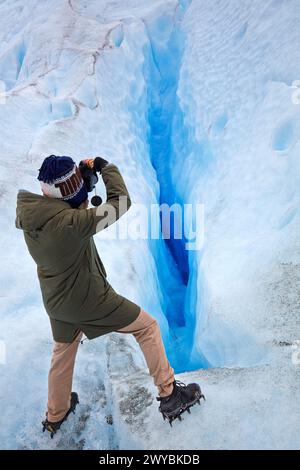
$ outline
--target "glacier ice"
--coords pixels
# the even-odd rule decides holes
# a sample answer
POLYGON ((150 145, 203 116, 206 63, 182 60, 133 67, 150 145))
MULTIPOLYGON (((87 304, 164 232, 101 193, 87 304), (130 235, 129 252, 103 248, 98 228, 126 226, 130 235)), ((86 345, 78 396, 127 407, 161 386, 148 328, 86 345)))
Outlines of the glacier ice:
MULTIPOLYGON (((129 339, 110 337, 82 345, 74 381, 83 403, 77 422, 75 417, 66 436, 50 444, 51 448, 115 448, 119 446, 149 448, 191 448, 292 448, 299 447, 299 373, 291 358, 300 336, 299 325, 299 105, 295 97, 295 82, 300 79, 299 23, 300 7, 298 0, 277 0, 233 2, 225 0, 207 2, 184 0, 72 1, 48 0, 43 2, 14 0, 0 3, 0 78, 7 92, 0 102, 0 165, 1 243, 10 249, 1 251, 1 340, 5 341, 7 364, 1 365, 0 407, 5 427, 1 429, 0 448, 46 448, 50 446, 37 427, 46 402, 46 379, 51 347, 47 318, 43 311, 34 266, 27 255, 21 235, 13 227, 16 191, 20 188, 40 192, 35 176, 43 157, 51 153, 70 154, 77 160, 87 155, 104 154, 121 168, 134 202, 150 205, 158 202, 201 203, 205 204, 205 240, 202 250, 185 252, 182 240, 110 240, 108 231, 95 237, 114 289, 138 303, 158 319, 171 362, 185 380, 200 380, 210 400, 188 423, 192 432, 200 421, 206 432, 168 435, 150 398, 140 414, 132 417, 125 409, 130 390, 137 388, 144 397, 154 393, 137 346, 129 339), (282 421, 285 425, 285 434, 279 433, 282 421), (125 260, 122 273, 119 268, 120 259, 125 260), (114 427, 106 422, 112 414, 114 427), (125 394, 119 401, 119 388, 125 394)), ((135 222, 133 208, 119 225, 135 222)))

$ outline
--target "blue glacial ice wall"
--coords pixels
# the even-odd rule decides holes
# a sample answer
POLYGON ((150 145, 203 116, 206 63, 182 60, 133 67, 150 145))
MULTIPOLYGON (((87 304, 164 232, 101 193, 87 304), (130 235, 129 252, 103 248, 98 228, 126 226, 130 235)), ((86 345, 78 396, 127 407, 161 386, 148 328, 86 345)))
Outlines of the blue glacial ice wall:
POLYGON ((184 240, 151 241, 149 245, 155 259, 161 297, 161 305, 170 329, 169 352, 178 371, 211 366, 249 366, 270 360, 272 346, 284 338, 294 337, 295 309, 284 315, 282 311, 282 295, 275 289, 282 278, 282 290, 290 276, 297 285, 299 253, 298 249, 299 219, 297 204, 299 197, 299 164, 296 156, 299 149, 299 107, 293 98, 297 92, 295 81, 300 73, 299 53, 294 46, 299 36, 299 5, 295 2, 267 2, 262 9, 256 2, 246 2, 238 6, 226 1, 211 5, 196 2, 179 2, 175 8, 160 9, 144 22, 146 38, 142 43, 144 56, 143 72, 147 93, 147 108, 143 123, 148 129, 146 137, 151 161, 159 184, 157 198, 160 203, 203 203, 205 207, 205 241, 201 251, 185 251, 184 240))
POLYGON ((300 225, 298 205, 300 193, 299 181, 300 171, 299 158, 300 116, 297 82, 300 72, 300 51, 294 46, 299 40, 300 2, 271 0, 266 2, 192 2, 184 17, 182 25, 186 38, 177 92, 188 135, 187 150, 183 167, 179 143, 173 154, 173 175, 180 175, 181 181, 178 191, 188 199, 201 201, 205 206, 205 241, 201 252, 192 254, 195 268, 197 298, 195 311, 197 316, 192 355, 196 357, 199 351, 215 366, 245 366, 270 360, 272 346, 282 341, 291 341, 299 335, 295 301, 299 287, 299 241, 300 225))
MULTIPOLYGON (((53 0, 43 4, 33 1, 25 5, 19 15, 9 15, 10 9, 19 9, 4 3, 7 25, 2 20, 0 74, 9 96, 5 107, 0 105, 2 147, 1 151, 2 203, 6 211, 11 211, 16 189, 6 178, 19 166, 27 170, 19 173, 21 186, 38 191, 37 182, 32 180, 42 155, 66 152, 78 159, 84 155, 102 153, 120 166, 135 202, 152 203, 203 203, 205 207, 205 242, 200 252, 184 250, 185 240, 131 240, 126 246, 113 241, 97 242, 112 275, 112 283, 123 294, 138 302, 158 318, 172 363, 177 371, 212 366, 250 365, 266 359, 265 345, 296 339, 294 297, 298 276, 299 254, 299 88, 300 71, 299 32, 300 4, 295 0, 277 0, 234 2, 170 1, 141 2, 137 16, 135 2, 116 8, 110 3, 88 2, 63 2, 53 0), (124 257, 124 273, 115 270, 114 253, 124 257)), ((10 284, 35 297, 31 285, 24 286, 15 278, 10 284)), ((10 240, 12 235, 3 230, 3 239, 10 240)), ((10 272, 18 272, 17 258, 10 272)), ((7 220, 2 217, 1 226, 6 228, 7 220)), ((133 220, 133 208, 127 216, 133 220)))
MULTIPOLYGON (((145 26, 148 40, 143 49, 145 60, 143 71, 147 87, 147 111, 148 129, 147 140, 151 162, 155 170, 157 179, 159 183, 159 192, 158 201, 160 205, 167 204, 170 208, 177 203, 182 209, 187 201, 186 195, 179 191, 181 184, 181 176, 174 174, 175 151, 177 152, 183 167, 189 149, 188 140, 188 130, 185 126, 183 113, 181 109, 177 93, 180 71, 185 43, 185 35, 181 28, 181 21, 190 2, 179 2, 176 7, 160 13, 150 21, 145 22, 145 26)), ((170 213, 170 228, 165 227, 163 218, 161 217, 162 241, 150 240, 150 248, 155 258, 160 287, 162 294, 162 308, 167 319, 170 330, 170 342, 168 349, 172 363, 177 371, 181 371, 208 366, 208 362, 199 352, 191 363, 191 354, 196 321, 195 313, 197 293, 194 283, 193 267, 193 259, 186 247, 186 239, 183 232, 185 222, 183 214, 176 215, 176 210, 170 213)))

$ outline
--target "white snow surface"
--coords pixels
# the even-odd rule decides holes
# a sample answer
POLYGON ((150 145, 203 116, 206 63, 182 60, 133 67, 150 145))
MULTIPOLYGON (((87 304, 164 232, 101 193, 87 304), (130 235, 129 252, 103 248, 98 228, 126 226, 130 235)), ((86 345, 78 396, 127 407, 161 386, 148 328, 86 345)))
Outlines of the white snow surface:
MULTIPOLYGON (((1 0, 0 5, 0 78, 3 92, 0 96, 0 203, 1 207, 0 336, 0 366, 0 449, 293 449, 300 447, 300 406, 299 402, 300 340, 299 300, 300 288, 300 159, 300 47, 300 4, 298 0, 191 0, 42 0, 1 0), (171 152, 166 156, 168 179, 179 201, 205 203, 205 240, 201 251, 188 252, 189 279, 185 302, 186 322, 194 327, 189 330, 189 370, 178 375, 179 380, 199 382, 208 400, 170 428, 157 411, 156 393, 137 343, 130 337, 115 333, 84 344, 79 348, 73 388, 79 393, 80 406, 52 441, 41 429, 47 398, 47 376, 53 340, 43 307, 35 265, 27 252, 22 233, 14 225, 17 189, 41 192, 36 177, 43 158, 51 154, 72 156, 77 162, 85 156, 103 155, 120 167, 134 203, 157 203, 165 175, 156 171, 150 156, 151 134, 149 119, 154 102, 162 111, 160 125, 167 119, 171 152), (200 358, 208 367, 201 369, 200 358)), ((152 245, 145 239, 114 240, 109 229, 94 238, 114 289, 140 305, 159 321, 168 353, 175 359, 176 350, 166 316, 160 273, 164 268, 162 242, 152 245)), ((134 207, 117 223, 119 227, 135 219, 134 207)))

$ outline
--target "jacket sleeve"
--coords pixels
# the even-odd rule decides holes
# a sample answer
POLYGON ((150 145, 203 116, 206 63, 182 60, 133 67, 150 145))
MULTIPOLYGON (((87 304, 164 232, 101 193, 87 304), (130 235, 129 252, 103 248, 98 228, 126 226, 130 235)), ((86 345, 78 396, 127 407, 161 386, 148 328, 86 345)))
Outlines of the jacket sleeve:
POLYGON ((115 164, 107 164, 102 170, 102 176, 106 189, 107 199, 105 203, 95 208, 89 209, 74 209, 73 222, 74 227, 82 237, 89 237, 106 228, 118 220, 121 216, 127 212, 131 205, 130 197, 123 178, 115 164))

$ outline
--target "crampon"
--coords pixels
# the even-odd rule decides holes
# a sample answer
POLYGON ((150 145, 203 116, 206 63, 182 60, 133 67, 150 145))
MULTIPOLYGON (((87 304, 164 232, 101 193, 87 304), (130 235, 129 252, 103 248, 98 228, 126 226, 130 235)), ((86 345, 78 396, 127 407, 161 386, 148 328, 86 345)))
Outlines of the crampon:
POLYGON ((42 421, 43 429, 44 433, 46 429, 50 434, 51 438, 53 438, 56 433, 60 428, 64 421, 66 421, 68 417, 71 412, 75 414, 75 410, 78 403, 79 405, 79 400, 78 395, 76 392, 72 392, 71 395, 71 401, 69 410, 67 412, 64 417, 60 421, 56 422, 50 422, 46 417, 46 420, 42 421))
POLYGON ((196 403, 201 404, 201 397, 205 400, 205 396, 202 394, 201 389, 199 385, 194 383, 186 385, 179 381, 175 380, 172 394, 166 397, 158 397, 157 400, 161 402, 159 409, 163 416, 164 420, 168 420, 170 425, 172 426, 173 421, 177 419, 180 421, 182 420, 182 414, 186 411, 191 414, 190 408, 196 403))

